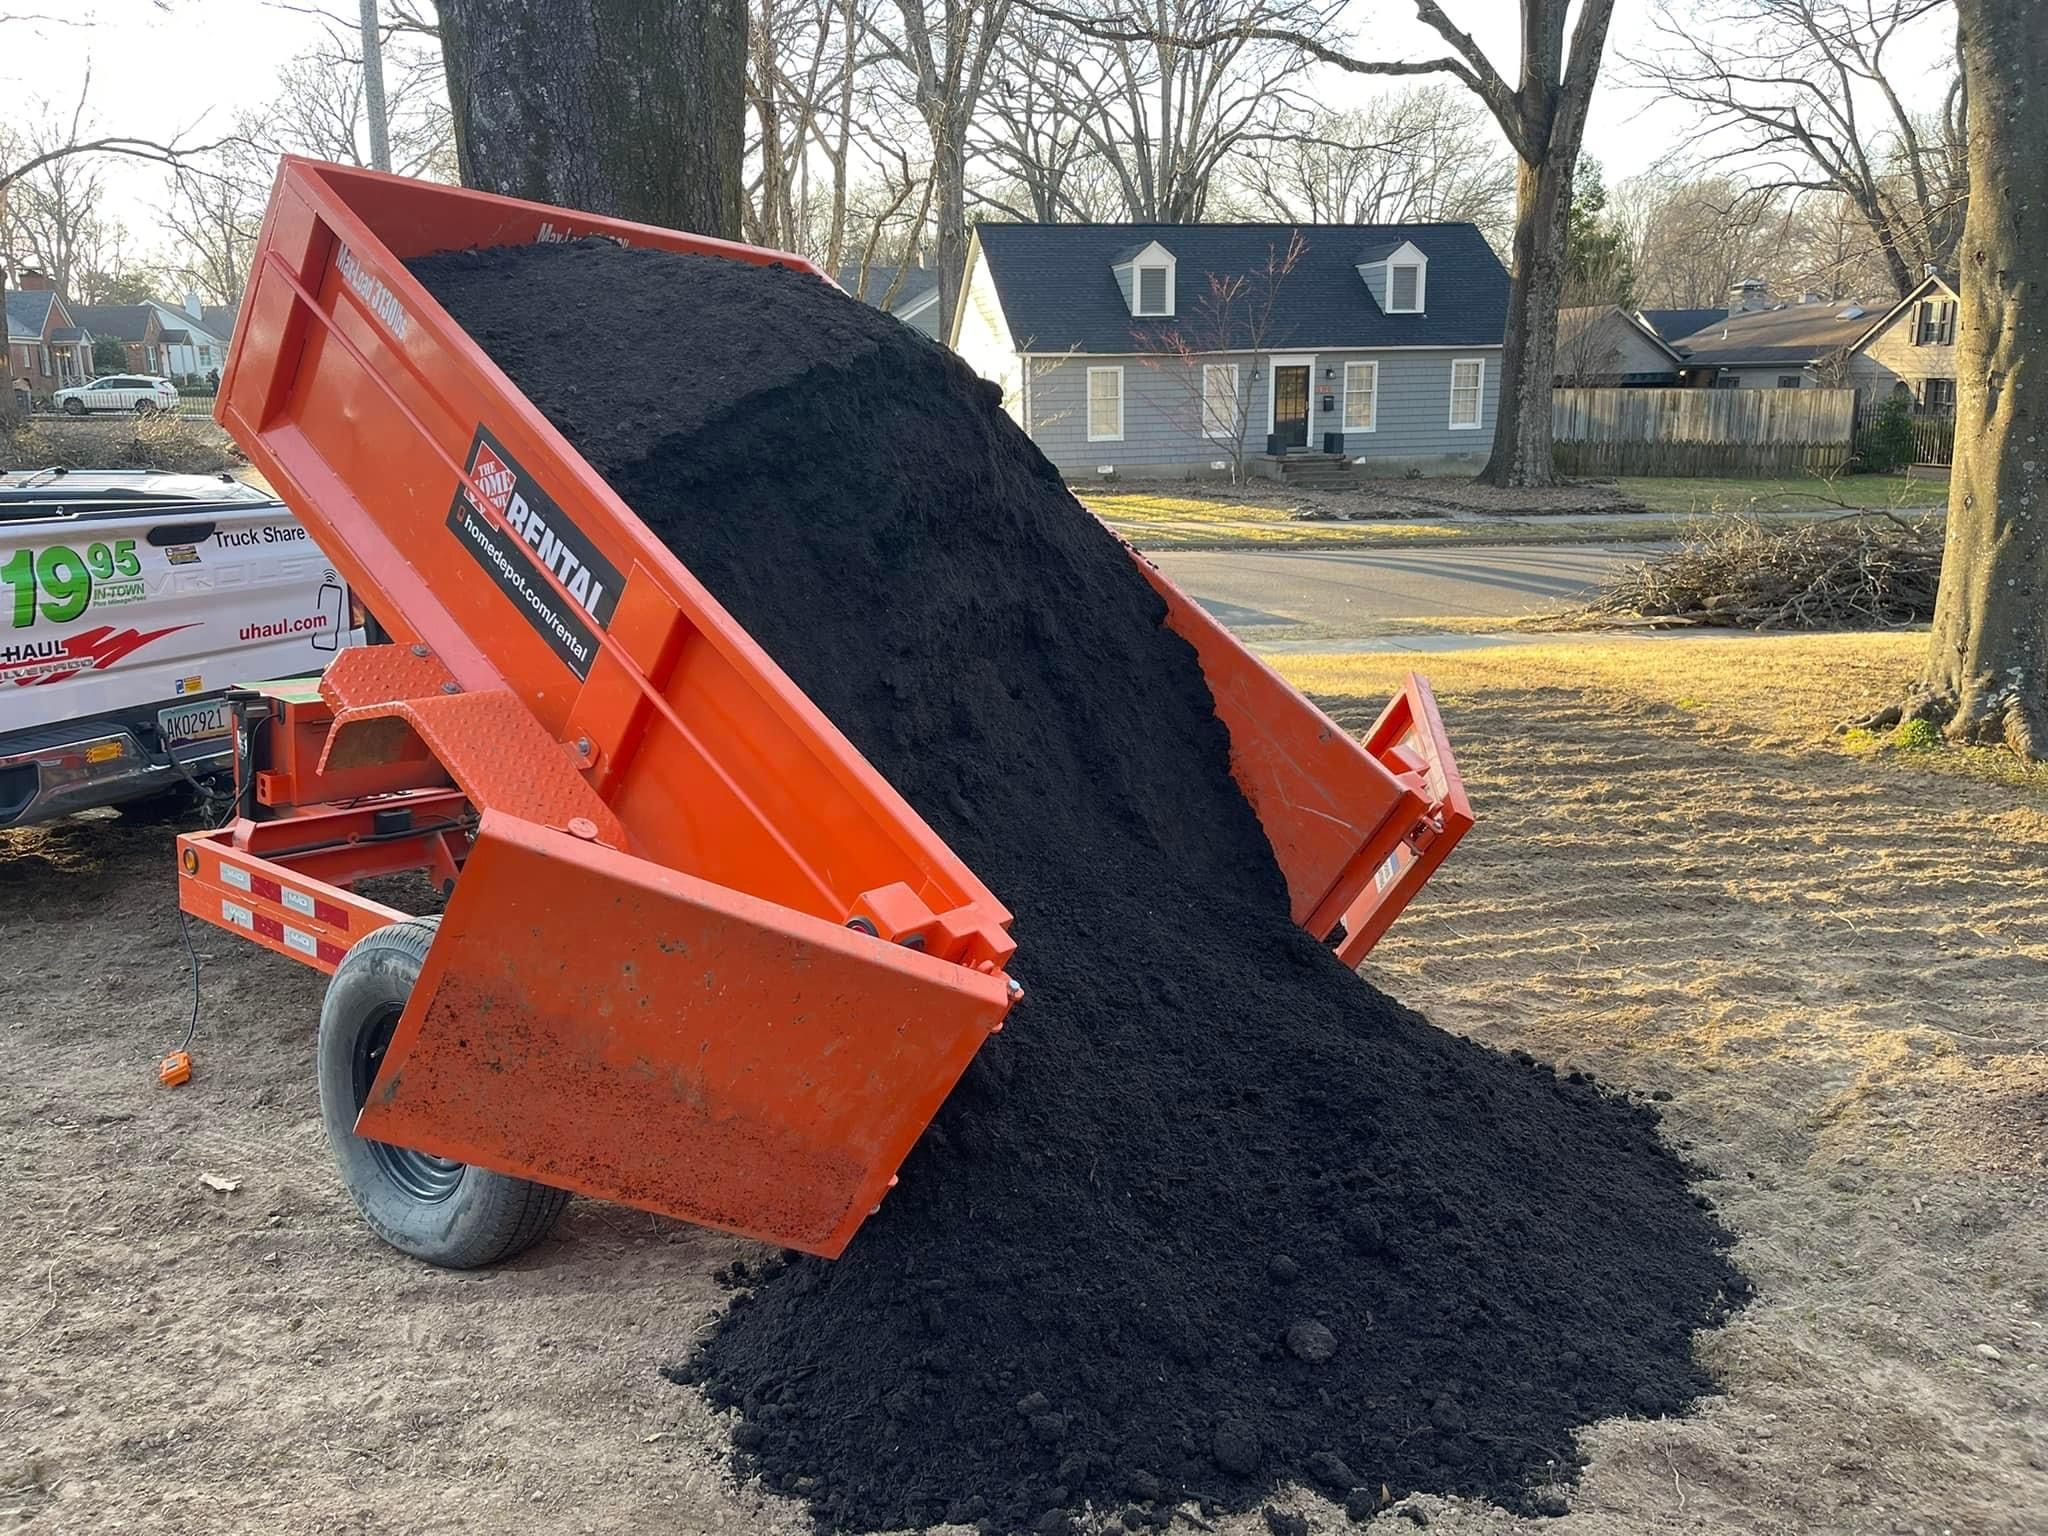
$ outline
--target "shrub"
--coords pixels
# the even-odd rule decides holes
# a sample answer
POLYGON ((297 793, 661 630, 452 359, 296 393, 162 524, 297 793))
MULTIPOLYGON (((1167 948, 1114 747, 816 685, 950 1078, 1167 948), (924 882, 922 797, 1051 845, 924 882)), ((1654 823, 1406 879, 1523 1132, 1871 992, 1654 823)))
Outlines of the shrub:
POLYGON ((1904 468, 1914 462, 1916 452, 1914 435, 1907 397, 1896 393, 1885 401, 1875 421, 1860 432, 1855 455, 1859 469, 1871 473, 1891 473, 1904 468))

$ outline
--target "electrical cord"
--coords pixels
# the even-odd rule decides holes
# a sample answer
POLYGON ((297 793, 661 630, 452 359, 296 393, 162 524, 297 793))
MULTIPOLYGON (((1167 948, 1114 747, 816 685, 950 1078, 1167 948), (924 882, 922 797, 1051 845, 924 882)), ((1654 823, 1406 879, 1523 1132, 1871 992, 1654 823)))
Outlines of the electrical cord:
POLYGON ((190 968, 192 1003, 190 1020, 177 1052, 188 1053, 195 1038, 201 1011, 201 995, 199 973, 199 959, 191 935, 189 914, 181 907, 178 914, 183 945, 187 954, 190 968))

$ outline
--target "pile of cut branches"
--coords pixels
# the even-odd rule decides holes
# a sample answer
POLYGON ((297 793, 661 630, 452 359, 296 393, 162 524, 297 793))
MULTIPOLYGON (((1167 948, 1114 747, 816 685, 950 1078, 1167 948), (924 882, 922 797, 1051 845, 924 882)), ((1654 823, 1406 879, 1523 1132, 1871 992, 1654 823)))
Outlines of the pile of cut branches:
POLYGON ((1724 627, 1757 630, 1823 630, 1889 627, 1928 620, 1933 612, 1943 547, 1943 523, 1939 513, 1911 520, 1881 510, 1793 524, 1767 524, 1744 515, 1721 517, 1695 527, 1678 547, 1623 569, 1586 607, 1542 621, 1542 628, 1606 628, 1724 627))

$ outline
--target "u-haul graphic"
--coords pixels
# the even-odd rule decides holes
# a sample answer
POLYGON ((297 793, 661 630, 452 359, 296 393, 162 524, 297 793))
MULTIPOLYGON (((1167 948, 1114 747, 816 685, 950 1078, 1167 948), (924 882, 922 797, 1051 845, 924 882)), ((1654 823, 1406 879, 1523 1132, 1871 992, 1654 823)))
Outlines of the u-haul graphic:
POLYGON ((165 704, 234 682, 317 672, 350 640, 346 588, 305 532, 280 505, 257 503, 188 514, 173 511, 0 524, 0 732, 165 704))

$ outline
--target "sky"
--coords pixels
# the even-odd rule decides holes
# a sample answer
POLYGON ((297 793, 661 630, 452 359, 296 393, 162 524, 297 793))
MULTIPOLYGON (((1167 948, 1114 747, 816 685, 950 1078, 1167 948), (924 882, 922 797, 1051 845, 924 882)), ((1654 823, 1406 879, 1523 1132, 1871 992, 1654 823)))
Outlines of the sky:
MULTIPOLYGON (((165 137, 183 130, 196 142, 224 129, 239 109, 257 107, 273 93, 279 67, 320 40, 322 22, 308 11, 320 6, 347 19, 355 14, 354 0, 0 0, 0 98, 10 119, 32 114, 36 98, 59 102, 68 111, 90 66, 90 113, 102 130, 165 137), (32 14, 45 11, 62 20, 34 20, 32 14)), ((1627 87, 1622 56, 1647 44, 1652 0, 1618 0, 1606 60, 1587 131, 1585 151, 1600 160, 1608 187, 1647 169, 1685 143, 1690 119, 1684 109, 1627 87)), ((1409 0, 1352 0, 1353 45, 1376 56, 1435 57, 1447 51, 1435 34, 1414 20, 1409 0)), ((1474 36, 1512 84, 1518 74, 1519 8, 1517 0, 1441 0, 1453 20, 1474 36)), ((151 208, 161 200, 161 168, 107 161, 103 172, 114 211, 131 227, 140 251, 153 249, 151 208)), ((1383 82, 1324 72, 1316 87, 1333 105, 1353 106, 1377 90, 1397 89, 1411 81, 1383 82)), ((1938 91, 1940 82, 1921 79, 1919 86, 1938 91)))

